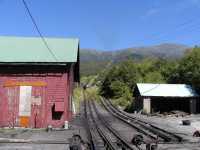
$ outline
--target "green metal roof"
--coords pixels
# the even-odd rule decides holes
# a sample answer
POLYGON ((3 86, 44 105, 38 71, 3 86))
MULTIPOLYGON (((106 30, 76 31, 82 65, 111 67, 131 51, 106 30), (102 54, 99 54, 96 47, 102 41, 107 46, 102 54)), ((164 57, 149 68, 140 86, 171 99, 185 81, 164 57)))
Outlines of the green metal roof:
POLYGON ((15 63, 32 62, 36 63, 39 62, 64 62, 62 63, 69 62, 77 62, 78 53, 79 45, 79 40, 77 39, 54 38, 45 38, 46 41, 49 47, 55 56, 56 56, 57 60, 54 57, 47 48, 40 37, 9 37, 3 36, 5 37, 0 37, 0 62, 2 63, 17 62, 15 63))

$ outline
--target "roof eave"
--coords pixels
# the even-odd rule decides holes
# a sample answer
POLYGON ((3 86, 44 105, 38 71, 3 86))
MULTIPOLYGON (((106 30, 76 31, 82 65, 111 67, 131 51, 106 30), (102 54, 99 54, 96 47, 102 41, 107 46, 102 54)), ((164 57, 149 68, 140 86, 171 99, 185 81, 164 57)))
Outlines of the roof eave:
POLYGON ((148 98, 146 97, 159 98, 179 98, 182 99, 180 98, 184 99, 195 98, 200 98, 200 96, 199 95, 191 96, 181 96, 183 97, 179 96, 146 96, 142 95, 140 96, 146 98, 144 97, 148 98))
POLYGON ((76 63, 74 62, 0 62, 0 66, 3 65, 65 65, 71 63, 76 63))

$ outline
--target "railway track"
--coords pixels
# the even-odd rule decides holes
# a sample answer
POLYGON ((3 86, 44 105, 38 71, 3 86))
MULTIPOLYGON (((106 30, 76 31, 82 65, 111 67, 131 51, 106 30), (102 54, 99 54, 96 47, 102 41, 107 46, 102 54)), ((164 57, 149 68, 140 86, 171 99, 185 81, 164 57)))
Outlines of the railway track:
POLYGON ((113 128, 111 126, 101 115, 96 107, 95 103, 90 101, 85 101, 85 105, 87 116, 88 124, 91 136, 92 142, 94 146, 94 149, 101 149, 118 150, 122 149, 123 150, 137 150, 141 148, 135 146, 129 142, 127 141, 113 128), (98 144, 101 143, 100 145, 98 144), (103 141, 103 145, 102 143, 103 141))
MULTIPOLYGON (((113 150, 117 149, 116 141, 113 140, 112 135, 109 135, 105 133, 109 132, 105 129, 101 127, 100 128, 101 122, 99 121, 97 121, 97 119, 95 115, 94 116, 94 111, 91 107, 91 105, 89 101, 88 104, 88 108, 89 108, 88 110, 90 114, 91 120, 90 125, 93 125, 93 129, 96 129, 97 132, 104 143, 105 148, 108 149, 113 150)), ((96 133, 95 136, 92 138, 97 139, 97 135, 98 136, 96 133)), ((97 143, 99 142, 95 142, 94 141, 95 145, 98 145, 95 143, 97 143)), ((94 130, 93 132, 95 132, 94 130)), ((97 146, 96 147, 97 149, 97 146)))
POLYGON ((96 147, 95 143, 94 139, 95 141, 94 136, 95 132, 94 131, 91 123, 90 122, 88 110, 88 105, 86 104, 86 100, 84 100, 84 108, 85 120, 86 118, 85 123, 85 127, 88 134, 88 138, 90 142, 90 148, 91 150, 95 150, 96 148, 94 147, 96 147))
POLYGON ((114 116, 128 124, 134 128, 139 132, 143 134, 143 136, 147 136, 151 138, 152 138, 152 142, 161 143, 179 143, 183 141, 182 137, 180 137, 172 133, 162 129, 147 122, 145 122, 145 121, 129 115, 126 113, 122 111, 121 111, 114 106, 113 105, 109 100, 101 99, 101 101, 106 110, 108 111, 114 116))

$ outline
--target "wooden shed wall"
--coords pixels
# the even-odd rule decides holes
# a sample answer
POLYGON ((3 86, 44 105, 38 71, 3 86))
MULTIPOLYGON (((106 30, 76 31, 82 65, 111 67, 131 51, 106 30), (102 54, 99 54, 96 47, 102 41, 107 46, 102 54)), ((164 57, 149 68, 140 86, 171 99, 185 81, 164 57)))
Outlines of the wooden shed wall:
MULTIPOLYGON (((65 120, 69 120, 71 115, 71 110, 69 104, 72 91, 73 83, 73 67, 65 69, 60 72, 53 71, 51 74, 48 70, 46 74, 44 69, 42 72, 34 72, 27 74, 22 74, 18 72, 18 74, 0 74, 0 109, 1 110, 0 117, 0 127, 7 126, 21 126, 41 128, 51 125, 54 127, 62 127, 65 120), (29 90, 31 86, 31 103, 30 116, 24 116, 20 115, 20 91, 21 87, 28 88, 29 90), (10 82, 12 81, 17 86, 10 86, 5 84, 9 81, 10 82), (38 82, 42 83, 46 83, 46 85, 37 85, 38 82)), ((27 93, 23 94, 26 95, 27 93)))

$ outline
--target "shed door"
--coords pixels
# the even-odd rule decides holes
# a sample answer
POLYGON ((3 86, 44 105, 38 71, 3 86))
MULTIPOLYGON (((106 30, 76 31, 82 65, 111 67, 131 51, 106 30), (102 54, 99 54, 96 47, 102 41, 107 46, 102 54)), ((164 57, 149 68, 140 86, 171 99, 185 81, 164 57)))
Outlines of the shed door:
POLYGON ((37 128, 41 128, 43 125, 45 121, 45 113, 46 109, 45 104, 45 88, 43 87, 33 87, 32 90, 31 107, 31 127, 37 128))
POLYGON ((7 96, 8 100, 7 98, 8 109, 7 114, 5 114, 6 119, 8 123, 9 128, 10 127, 14 127, 17 123, 18 115, 17 116, 18 108, 18 88, 16 87, 10 87, 8 88, 7 89, 7 96))

